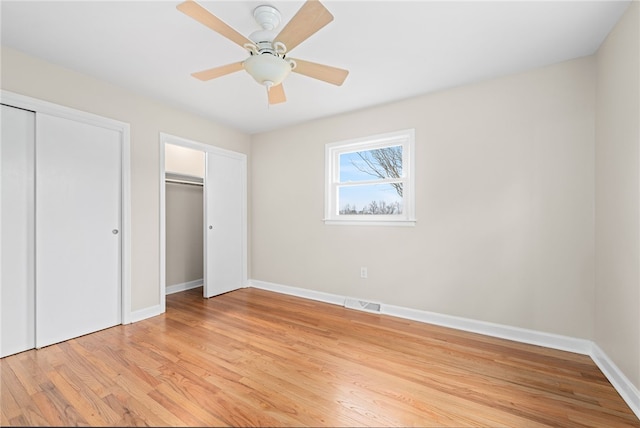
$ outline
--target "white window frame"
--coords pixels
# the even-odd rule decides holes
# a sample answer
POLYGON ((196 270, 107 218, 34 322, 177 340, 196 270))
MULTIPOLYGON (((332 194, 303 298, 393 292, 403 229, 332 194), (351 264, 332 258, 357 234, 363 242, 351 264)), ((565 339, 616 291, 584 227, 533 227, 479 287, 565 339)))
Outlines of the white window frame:
MULTIPOLYGON (((415 188, 414 165, 415 130, 411 129, 404 130, 349 140, 330 143, 325 144, 325 215, 324 220, 325 224, 338 225, 369 225, 392 226, 414 226, 416 221, 415 216, 415 188), (347 153, 372 150, 392 146, 402 146, 403 160, 402 176, 400 180, 403 184, 403 213, 396 215, 358 215, 354 214, 344 215, 339 215, 338 197, 339 189, 347 183, 340 183, 340 155, 347 153)), ((397 180, 372 179, 351 184, 352 185, 361 185, 380 184, 390 181, 396 182, 397 180)))

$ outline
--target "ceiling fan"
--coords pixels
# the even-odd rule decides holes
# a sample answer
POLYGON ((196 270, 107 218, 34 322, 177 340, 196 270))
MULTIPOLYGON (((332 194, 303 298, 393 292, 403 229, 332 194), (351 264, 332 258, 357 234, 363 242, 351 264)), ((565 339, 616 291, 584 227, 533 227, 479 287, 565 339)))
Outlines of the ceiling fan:
POLYGON ((266 86, 269 104, 283 103, 286 99, 282 83, 291 71, 339 86, 343 83, 349 72, 343 69, 287 57, 290 51, 333 20, 333 15, 317 0, 307 0, 290 21, 277 33, 276 28, 280 25, 281 14, 275 7, 266 4, 256 7, 253 12, 254 18, 262 29, 256 31, 245 37, 195 1, 188 0, 178 4, 177 9, 247 50, 250 56, 245 60, 193 73, 191 75, 203 82, 245 69, 259 84, 266 86))

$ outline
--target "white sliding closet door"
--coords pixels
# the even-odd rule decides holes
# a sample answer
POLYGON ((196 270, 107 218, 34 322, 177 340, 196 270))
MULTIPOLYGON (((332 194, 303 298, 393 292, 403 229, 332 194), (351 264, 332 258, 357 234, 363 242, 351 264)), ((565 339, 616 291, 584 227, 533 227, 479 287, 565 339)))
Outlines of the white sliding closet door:
POLYGON ((33 164, 35 133, 34 112, 2 105, 1 116, 1 126, 0 155, 2 172, 1 183, 1 259, 0 268, 2 285, 0 298, 1 306, 0 357, 6 356, 34 348, 35 344, 34 257, 34 211, 34 173, 33 164))
POLYGON ((121 323, 121 232, 121 133, 115 130, 39 113, 36 122, 36 342, 38 348, 113 326, 121 323))
POLYGON ((205 188, 205 245, 204 263, 205 267, 204 278, 204 297, 210 297, 244 287, 246 282, 245 254, 246 240, 246 156, 242 154, 230 153, 223 153, 208 151, 206 155, 205 188))

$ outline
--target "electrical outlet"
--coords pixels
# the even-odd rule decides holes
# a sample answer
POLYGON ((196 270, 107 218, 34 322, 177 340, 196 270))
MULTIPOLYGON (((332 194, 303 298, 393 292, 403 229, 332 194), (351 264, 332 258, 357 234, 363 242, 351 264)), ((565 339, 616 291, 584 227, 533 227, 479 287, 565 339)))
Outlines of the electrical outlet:
POLYGON ((361 267, 360 273, 360 277, 366 279, 368 276, 367 267, 361 267))

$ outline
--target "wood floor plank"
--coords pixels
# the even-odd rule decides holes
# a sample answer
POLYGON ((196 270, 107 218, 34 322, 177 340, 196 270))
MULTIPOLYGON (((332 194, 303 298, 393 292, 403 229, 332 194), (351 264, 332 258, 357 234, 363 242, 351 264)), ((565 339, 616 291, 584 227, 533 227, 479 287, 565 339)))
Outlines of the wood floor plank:
POLYGON ((58 345, 65 350, 67 357, 65 364, 59 367, 59 370, 65 370, 69 375, 73 374, 79 379, 77 383, 82 385, 83 388, 89 390, 97 396, 102 398, 109 393, 109 389, 112 384, 112 378, 116 375, 115 371, 107 371, 108 366, 94 356, 92 352, 74 341, 68 341, 58 345), (101 364, 97 366, 101 369, 96 370, 96 364, 101 364))
MULTIPOLYGON (((48 364, 36 364, 31 355, 25 354, 18 354, 15 358, 7 359, 6 362, 25 394, 32 395, 43 390, 42 389, 41 384, 45 383, 49 380, 44 372, 49 366, 48 364)), ((44 363, 44 358, 39 362, 44 363)))
MULTIPOLYGON (((16 355, 11 358, 4 358, 0 360, 1 372, 1 405, 3 413, 7 412, 7 418, 11 420, 27 420, 27 425, 36 426, 44 419, 41 412, 33 398, 34 394, 29 394, 21 380, 15 373, 11 366, 20 367, 20 363, 24 358, 21 356, 16 355), (18 406, 16 410, 14 404, 18 406), (15 414, 17 410, 19 414, 15 414)), ((40 392, 40 388, 31 390, 40 392)))
POLYGON ((39 426, 33 420, 38 419, 41 414, 46 422, 45 426, 69 426, 88 425, 88 423, 81 414, 78 409, 65 399, 52 382, 42 384, 43 390, 32 395, 33 401, 40 411, 40 413, 32 412, 30 416, 32 426, 39 426))
POLYGON ((202 288, 167 295, 166 313, 134 324, 114 327, 44 348, 25 352, 0 359, 1 426, 263 426, 278 427, 318 426, 338 427, 398 426, 441 427, 640 427, 640 422, 591 359, 587 356, 386 316, 351 310, 342 307, 256 289, 242 289, 209 299, 202 299, 202 288))
POLYGON ((81 384, 73 382, 70 378, 74 377, 73 373, 68 373, 65 368, 61 368, 61 370, 53 372, 49 374, 52 384, 68 402, 72 403, 80 415, 81 413, 89 425, 96 426, 105 426, 118 420, 117 415, 96 396, 87 388, 83 388, 81 384))
POLYGON ((1 402, 0 411, 0 426, 7 426, 9 420, 19 417, 22 413, 21 407, 15 399, 8 385, 9 382, 15 383, 16 379, 12 372, 7 369, 0 373, 0 377, 4 380, 0 393, 1 402), (5 387, 5 381, 7 384, 5 387))
MULTIPOLYGON (((187 398, 182 392, 171 387, 166 384, 161 384, 154 392, 162 396, 162 400, 169 400, 177 405, 178 408, 172 406, 168 408, 178 416, 182 417, 182 413, 180 413, 180 408, 183 413, 187 413, 189 416, 203 422, 190 426, 223 426, 228 425, 209 410, 199 405, 195 402, 187 398)), ((160 402, 160 401, 156 395, 150 395, 155 399, 160 402)), ((185 425, 189 425, 188 422, 185 421, 185 425)))

